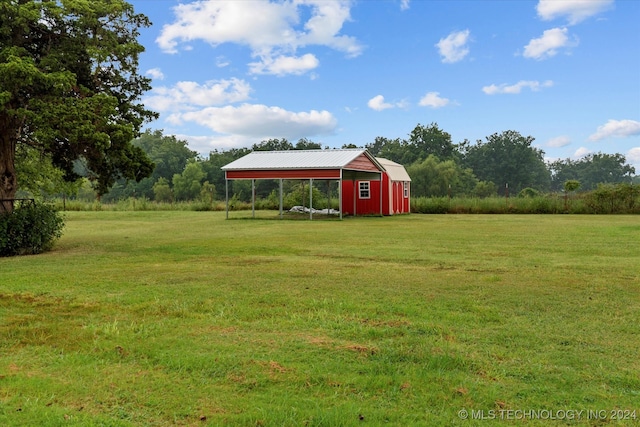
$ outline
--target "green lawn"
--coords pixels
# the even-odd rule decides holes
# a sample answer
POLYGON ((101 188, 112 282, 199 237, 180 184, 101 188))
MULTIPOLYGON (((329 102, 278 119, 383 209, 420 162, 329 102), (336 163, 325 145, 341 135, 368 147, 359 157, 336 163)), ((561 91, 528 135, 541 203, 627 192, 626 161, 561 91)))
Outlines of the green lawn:
POLYGON ((337 220, 277 220, 277 214, 258 212, 259 220, 240 218, 248 214, 234 211, 228 221, 221 212, 67 212, 67 227, 53 251, 42 255, 0 259, 0 425, 86 426, 241 425, 253 426, 450 425, 640 425, 640 216, 502 215, 418 215, 337 220), (636 419, 612 420, 613 415, 636 419))

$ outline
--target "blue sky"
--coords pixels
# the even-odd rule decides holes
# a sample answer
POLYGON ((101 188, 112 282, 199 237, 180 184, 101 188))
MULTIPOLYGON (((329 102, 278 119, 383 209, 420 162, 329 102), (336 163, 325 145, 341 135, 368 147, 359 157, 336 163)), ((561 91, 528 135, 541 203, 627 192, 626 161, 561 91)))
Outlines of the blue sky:
POLYGON ((146 48, 140 62, 140 72, 153 79, 153 89, 142 98, 146 106, 160 113, 160 119, 146 126, 188 141, 190 148, 206 156, 211 150, 247 147, 269 138, 286 138, 293 143, 302 137, 332 148, 351 143, 361 146, 374 141, 375 137, 405 138, 417 124, 436 123, 452 136, 453 142, 484 140, 486 136, 510 129, 535 138, 534 145, 544 151, 548 160, 574 158, 597 152, 624 154, 640 175, 640 2, 633 0, 491 0, 289 0, 285 1, 231 0, 132 0, 135 10, 148 16, 154 25, 142 31, 140 40, 146 48))

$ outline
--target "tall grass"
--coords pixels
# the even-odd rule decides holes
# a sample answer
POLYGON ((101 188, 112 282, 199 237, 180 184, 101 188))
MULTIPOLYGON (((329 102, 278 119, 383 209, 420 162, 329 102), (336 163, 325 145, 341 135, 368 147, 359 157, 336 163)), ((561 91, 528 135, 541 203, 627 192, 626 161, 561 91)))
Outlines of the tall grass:
POLYGON ((611 197, 599 196, 594 192, 593 194, 564 196, 566 195, 551 194, 533 197, 509 197, 474 198, 458 197, 450 198, 444 197, 422 198, 412 198, 411 203, 411 213, 442 214, 448 213, 455 214, 640 214, 640 199, 636 202, 629 201, 623 202, 611 197))
MULTIPOLYGON (((640 214, 640 187, 626 184, 604 185, 591 192, 574 194, 547 194, 530 197, 490 197, 486 198, 464 197, 420 197, 411 199, 411 212, 426 214, 597 214, 640 214)), ((167 203, 151 201, 145 198, 129 198, 116 203, 104 204, 96 202, 67 201, 57 200, 55 205, 58 209, 72 211, 98 211, 102 210, 119 211, 225 211, 226 201, 214 201, 208 202, 198 201, 167 203)), ((256 199, 253 207, 257 210, 278 210, 280 202, 274 191, 269 197, 256 199)), ((318 191, 313 200, 314 208, 326 208, 330 202, 332 209, 339 209, 339 203, 337 198, 329 200, 318 191)), ((304 204, 308 207, 308 201, 300 198, 299 193, 283 198, 283 208, 287 210, 296 205, 304 204)), ((252 204, 233 197, 229 201, 229 210, 252 210, 252 204)))

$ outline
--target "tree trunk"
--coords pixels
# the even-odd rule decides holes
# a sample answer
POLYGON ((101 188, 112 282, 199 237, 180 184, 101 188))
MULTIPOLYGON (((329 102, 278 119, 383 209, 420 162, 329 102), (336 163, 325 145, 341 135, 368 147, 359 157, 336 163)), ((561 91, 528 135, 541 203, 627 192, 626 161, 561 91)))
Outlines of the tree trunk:
POLYGON ((16 131, 12 125, 10 119, 4 114, 0 114, 0 213, 13 211, 13 203, 17 190, 17 178, 15 166, 16 138, 16 131))

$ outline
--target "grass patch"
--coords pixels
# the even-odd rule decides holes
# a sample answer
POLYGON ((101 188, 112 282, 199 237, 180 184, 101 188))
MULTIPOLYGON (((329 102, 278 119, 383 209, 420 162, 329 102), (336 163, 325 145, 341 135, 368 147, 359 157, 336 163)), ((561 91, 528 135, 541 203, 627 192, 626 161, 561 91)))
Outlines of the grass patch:
MULTIPOLYGON (((245 220, 238 211, 226 222, 222 212, 66 212, 66 232, 51 253, 0 260, 0 425, 96 425, 125 426, 170 425, 485 425, 491 422, 459 419, 458 411, 509 409, 639 410, 640 284, 637 256, 640 251, 640 230, 635 216, 450 215, 416 215, 381 218, 349 218, 342 221, 279 221, 273 212, 257 212, 257 220, 245 220)), ((593 420, 582 419, 568 424, 593 426, 593 420)), ((529 420, 528 425, 548 425, 549 420, 529 420)))

